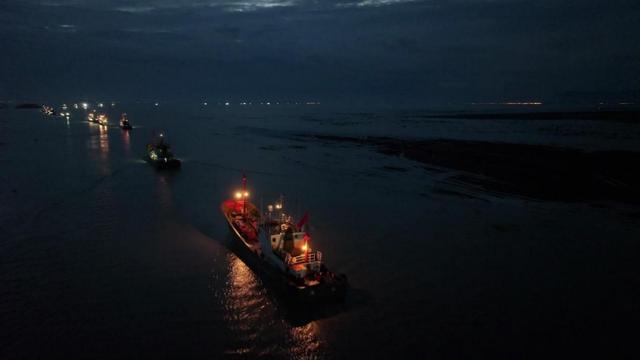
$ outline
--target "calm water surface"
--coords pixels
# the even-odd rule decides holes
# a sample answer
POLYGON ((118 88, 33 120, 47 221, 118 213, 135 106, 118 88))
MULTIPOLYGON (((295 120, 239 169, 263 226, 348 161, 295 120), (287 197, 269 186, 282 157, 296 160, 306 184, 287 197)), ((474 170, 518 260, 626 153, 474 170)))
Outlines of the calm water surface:
POLYGON ((209 107, 173 105, 120 105, 108 110, 112 124, 108 129, 87 123, 83 111, 74 110, 70 119, 42 117, 36 110, 0 110, 0 358, 51 358, 55 356, 208 358, 269 356, 277 358, 446 358, 546 356, 554 348, 569 356, 599 351, 605 354, 626 353, 633 335, 620 329, 637 322, 637 243, 640 238, 640 209, 631 205, 540 202, 516 197, 485 194, 441 181, 441 175, 403 158, 382 155, 367 147, 304 141, 292 135, 303 133, 466 139, 558 145, 594 150, 640 150, 640 129, 637 125, 588 121, 480 121, 425 119, 420 112, 394 111, 348 112, 322 107, 209 107), (243 172, 247 173, 254 202, 267 204, 283 193, 293 214, 310 213, 314 246, 324 252, 329 268, 348 274, 353 288, 345 305, 323 309, 294 308, 248 263, 229 232, 217 206, 238 186, 243 172), (158 172, 141 159, 152 132, 165 128, 177 156, 185 159, 179 172, 158 172), (115 126, 120 111, 126 111, 135 128, 126 133, 115 126), (454 196, 440 190, 454 186, 474 196, 454 196))

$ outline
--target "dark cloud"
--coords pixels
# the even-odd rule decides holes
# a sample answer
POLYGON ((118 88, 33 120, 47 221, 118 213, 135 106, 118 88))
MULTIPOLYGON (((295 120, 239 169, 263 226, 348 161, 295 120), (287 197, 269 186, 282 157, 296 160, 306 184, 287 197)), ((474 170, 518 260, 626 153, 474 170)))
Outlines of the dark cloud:
POLYGON ((12 98, 86 97, 107 97, 112 99, 169 98, 211 98, 272 97, 338 99, 390 100, 407 99, 428 103, 530 99, 554 99, 561 93, 574 90, 611 92, 638 89, 640 77, 640 5, 631 1, 598 1, 442 0, 420 1, 382 0, 326 1, 297 0, 159 1, 144 0, 123 1, 30 0, 0 4, 0 44, 4 54, 0 61, 0 96, 12 98))

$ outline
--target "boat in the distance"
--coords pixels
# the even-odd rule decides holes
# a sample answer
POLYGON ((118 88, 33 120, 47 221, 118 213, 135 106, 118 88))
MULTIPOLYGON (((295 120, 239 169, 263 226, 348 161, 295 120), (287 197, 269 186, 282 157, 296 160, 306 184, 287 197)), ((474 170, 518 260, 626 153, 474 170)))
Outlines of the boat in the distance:
POLYGON ((303 301, 320 301, 341 300, 345 298, 348 287, 346 275, 333 273, 325 266, 322 252, 312 249, 310 235, 302 229, 308 220, 308 215, 304 216, 300 222, 296 223, 291 215, 285 213, 283 200, 281 197, 275 204, 267 206, 268 210, 264 215, 248 199, 250 194, 246 189, 246 177, 243 176, 243 188, 236 193, 234 198, 222 202, 221 210, 234 234, 250 252, 262 269, 282 281, 289 292, 303 301))
POLYGON ((165 137, 164 133, 159 133, 159 135, 154 138, 151 143, 147 144, 147 160, 157 168, 161 169, 170 168, 179 168, 181 165, 181 161, 177 158, 175 158, 165 137))
POLYGON ((120 128, 124 130, 128 130, 132 129, 132 127, 129 121, 126 113, 124 113, 121 115, 120 122, 120 128))
POLYGON ((87 115, 87 121, 91 123, 96 123, 98 122, 97 119, 98 116, 95 110, 91 110, 87 115))
POLYGON ((52 116, 56 116, 57 114, 53 107, 52 106, 42 105, 42 107, 41 112, 45 115, 52 116))
POLYGON ((108 118, 105 113, 101 113, 97 115, 97 123, 103 126, 108 126, 108 118))

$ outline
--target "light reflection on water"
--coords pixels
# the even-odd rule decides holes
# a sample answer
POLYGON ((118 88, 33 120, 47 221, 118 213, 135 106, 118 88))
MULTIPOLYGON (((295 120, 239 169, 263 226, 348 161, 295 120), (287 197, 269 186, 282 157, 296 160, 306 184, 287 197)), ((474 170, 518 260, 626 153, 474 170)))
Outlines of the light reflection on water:
POLYGON ((157 177, 156 193, 156 197, 159 208, 166 209, 171 209, 172 203, 172 194, 170 184, 170 174, 159 173, 157 177))
POLYGON ((121 132, 121 136, 124 147, 125 153, 128 156, 130 156, 131 150, 130 138, 130 134, 129 131, 125 131, 127 130, 121 132))
POLYGON ((226 353, 230 355, 263 356, 268 356, 292 358, 309 358, 319 357, 322 349, 321 342, 318 340, 315 321, 296 327, 289 324, 278 315, 278 304, 269 297, 263 284, 249 267, 235 255, 229 252, 227 259, 229 266, 228 277, 223 295, 223 305, 225 309, 225 319, 234 339, 228 346, 226 353))
POLYGON ((99 148, 102 160, 106 160, 107 159, 109 151, 109 147, 108 128, 105 126, 100 125, 99 128, 99 148))
POLYGON ((290 335, 294 345, 289 352, 292 358, 301 359, 306 359, 315 355, 317 356, 321 349, 320 343, 317 339, 317 328, 316 322, 311 322, 305 325, 290 328, 290 335))
POLYGON ((89 129, 91 136, 88 142, 88 147, 91 151, 91 156, 93 161, 99 170, 100 175, 110 175, 111 170, 109 159, 110 146, 108 132, 108 127, 97 125, 98 132, 96 134, 94 124, 89 124, 89 129))

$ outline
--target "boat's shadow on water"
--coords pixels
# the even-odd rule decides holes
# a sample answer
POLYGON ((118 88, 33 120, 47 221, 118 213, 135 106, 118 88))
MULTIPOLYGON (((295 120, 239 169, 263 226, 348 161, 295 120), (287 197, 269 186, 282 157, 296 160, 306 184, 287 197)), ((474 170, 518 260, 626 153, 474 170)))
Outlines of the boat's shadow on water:
POLYGON ((368 292, 349 286, 345 299, 318 299, 313 301, 295 296, 289 285, 285 283, 280 275, 266 266, 237 239, 230 231, 223 236, 215 236, 212 231, 206 230, 206 226, 196 226, 197 229, 208 237, 217 241, 242 261, 255 275, 260 284, 265 289, 264 293, 273 304, 278 314, 291 325, 296 327, 305 325, 315 320, 326 319, 352 310, 359 307, 365 306, 370 302, 371 296, 368 292))

